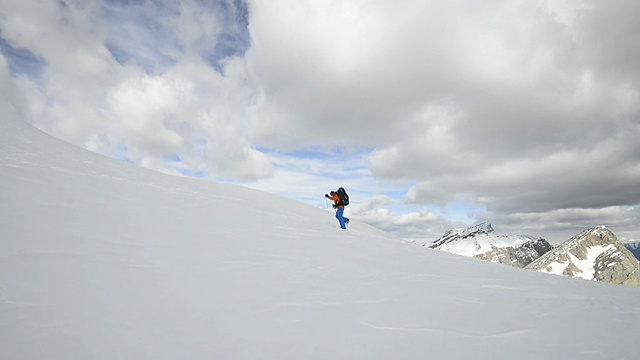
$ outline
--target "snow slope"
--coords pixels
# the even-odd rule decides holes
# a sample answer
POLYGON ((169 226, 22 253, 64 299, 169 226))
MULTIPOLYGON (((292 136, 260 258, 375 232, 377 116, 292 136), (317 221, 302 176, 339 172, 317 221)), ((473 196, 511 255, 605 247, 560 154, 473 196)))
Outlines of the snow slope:
POLYGON ((0 103, 0 206, 0 358, 14 360, 61 359, 415 359, 637 359, 640 353, 637 335, 640 318, 640 289, 558 277, 484 262, 411 245, 354 220, 347 232, 339 229, 331 212, 241 187, 163 175, 95 155, 52 138, 22 123, 13 108, 0 103))

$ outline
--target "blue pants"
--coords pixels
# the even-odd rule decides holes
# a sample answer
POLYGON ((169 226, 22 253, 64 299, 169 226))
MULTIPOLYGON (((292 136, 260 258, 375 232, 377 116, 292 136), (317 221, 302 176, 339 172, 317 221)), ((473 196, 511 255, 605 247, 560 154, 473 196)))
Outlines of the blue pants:
POLYGON ((344 208, 338 208, 336 212, 336 217, 338 220, 342 229, 346 229, 345 221, 347 224, 349 221, 349 219, 344 217, 343 215, 344 211, 344 208))

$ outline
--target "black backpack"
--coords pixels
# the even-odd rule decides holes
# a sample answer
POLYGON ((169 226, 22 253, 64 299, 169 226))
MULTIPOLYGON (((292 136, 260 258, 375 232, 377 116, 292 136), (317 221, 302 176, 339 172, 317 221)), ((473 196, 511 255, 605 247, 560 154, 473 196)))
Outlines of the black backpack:
POLYGON ((349 196, 343 187, 340 187, 336 192, 338 195, 340 199, 340 205, 346 206, 349 205, 349 196))

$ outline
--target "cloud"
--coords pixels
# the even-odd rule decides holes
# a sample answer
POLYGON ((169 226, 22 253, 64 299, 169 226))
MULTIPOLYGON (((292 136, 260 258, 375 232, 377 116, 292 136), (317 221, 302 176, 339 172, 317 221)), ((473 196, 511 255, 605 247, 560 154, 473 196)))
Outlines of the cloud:
POLYGON ((359 220, 364 221, 385 231, 393 233, 405 239, 416 243, 422 245, 429 243, 442 236, 448 230, 460 226, 459 222, 451 221, 427 209, 424 209, 398 213, 398 204, 396 199, 383 195, 375 195, 362 204, 350 205, 350 211, 349 216, 357 217, 359 220))
POLYGON ((274 171, 270 161, 250 143, 248 127, 252 119, 251 110, 257 93, 249 83, 241 55, 247 46, 244 29, 229 25, 227 14, 237 21, 243 21, 242 9, 236 6, 237 2, 132 2, 48 2, 42 7, 33 2, 12 1, 2 5, 2 36, 12 49, 27 49, 45 67, 40 77, 25 76, 20 79, 31 103, 30 122, 52 134, 100 153, 126 159, 137 164, 167 172, 174 172, 175 163, 169 168, 164 160, 167 156, 178 155, 185 172, 195 172, 218 178, 250 179, 268 176, 274 171), (232 47, 233 39, 237 39, 237 48, 232 47))
POLYGON ((610 4, 593 1, 586 2, 586 8, 576 22, 576 29, 575 33, 579 47, 580 55, 589 66, 594 69, 603 80, 616 84, 627 85, 637 91, 640 86, 640 78, 635 61, 640 55, 640 41, 637 36, 640 32, 640 25, 632 15, 640 11, 640 3, 626 0, 610 4))
POLYGON ((600 208, 574 208, 553 210, 548 212, 506 213, 487 213, 483 219, 491 219, 492 222, 501 224, 499 228, 495 231, 500 234, 519 234, 532 235, 545 238, 553 242, 558 242, 566 240, 576 235, 581 230, 587 229, 597 225, 603 224, 614 231, 619 239, 637 239, 637 223, 639 216, 637 207, 621 206, 612 206, 600 208))
POLYGON ((235 182, 299 199, 322 208, 322 193, 342 185, 351 190, 355 205, 349 210, 370 222, 408 238, 437 237, 449 227, 489 219, 496 229, 537 229, 529 221, 549 221, 562 237, 572 227, 577 232, 597 214, 629 234, 637 233, 632 221, 618 221, 613 214, 640 221, 636 210, 640 200, 640 145, 640 74, 635 61, 640 53, 640 31, 635 16, 640 6, 634 1, 491 1, 454 0, 445 2, 412 0, 319 2, 310 0, 240 1, 63 1, 42 3, 8 0, 0 4, 0 44, 12 70, 13 91, 24 97, 24 117, 49 133, 101 153, 161 171, 235 182), (569 213, 577 216, 572 222, 563 220, 569 213), (379 204, 381 195, 393 203, 379 204))
MULTIPOLYGON (((424 9, 419 3, 403 2, 399 5, 380 2, 354 2, 341 3, 291 2, 279 2, 269 5, 255 2, 250 23, 253 43, 246 56, 255 79, 265 94, 265 101, 258 115, 278 125, 263 130, 266 143, 282 146, 288 145, 270 136, 274 128, 291 128, 290 146, 299 146, 311 137, 334 146, 375 146, 398 138, 401 134, 393 124, 402 121, 423 103, 424 98, 438 90, 431 72, 421 73, 413 65, 429 58, 426 50, 412 45, 417 41, 415 30, 425 26, 416 18, 407 24, 405 11, 398 11, 398 6, 407 5, 416 13, 424 9)), ((428 39, 420 39, 421 43, 430 47, 428 39)))

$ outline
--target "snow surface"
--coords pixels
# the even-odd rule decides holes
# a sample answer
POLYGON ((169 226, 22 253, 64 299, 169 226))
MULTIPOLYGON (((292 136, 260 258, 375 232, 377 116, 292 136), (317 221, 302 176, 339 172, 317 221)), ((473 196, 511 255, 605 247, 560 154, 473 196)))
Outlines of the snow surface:
POLYGON ((594 278, 595 271, 594 267, 597 257, 607 251, 612 249, 616 249, 614 245, 610 245, 604 246, 598 245, 596 246, 592 246, 587 249, 587 255, 585 260, 581 260, 572 254, 568 253, 572 260, 573 264, 581 271, 576 272, 575 276, 581 278, 589 280, 593 280, 594 278))
POLYGON ((354 220, 347 231, 339 229, 332 212, 245 188, 160 174, 108 159, 53 139, 20 121, 17 113, 0 100, 0 208, 3 214, 0 229, 0 358, 10 360, 65 359, 453 359, 638 359, 640 351, 637 335, 640 322, 640 289, 553 276, 480 261, 413 245, 354 220))

